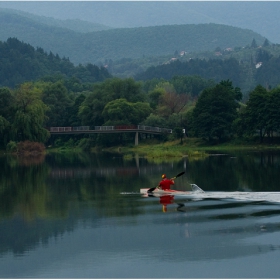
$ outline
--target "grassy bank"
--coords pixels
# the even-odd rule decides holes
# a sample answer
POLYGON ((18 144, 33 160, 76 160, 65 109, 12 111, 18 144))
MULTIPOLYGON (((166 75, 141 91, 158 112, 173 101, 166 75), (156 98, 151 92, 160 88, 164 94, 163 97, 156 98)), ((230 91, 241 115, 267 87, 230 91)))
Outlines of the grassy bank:
POLYGON ((149 158, 158 158, 191 157, 203 157, 207 156, 212 153, 222 152, 247 151, 280 150, 280 143, 274 144, 261 144, 254 140, 248 141, 238 141, 222 143, 209 143, 200 139, 188 138, 181 142, 180 140, 165 142, 166 143, 150 142, 141 143, 137 146, 123 147, 121 146, 108 148, 103 150, 120 153, 124 154, 129 155, 136 153, 141 156, 149 158))

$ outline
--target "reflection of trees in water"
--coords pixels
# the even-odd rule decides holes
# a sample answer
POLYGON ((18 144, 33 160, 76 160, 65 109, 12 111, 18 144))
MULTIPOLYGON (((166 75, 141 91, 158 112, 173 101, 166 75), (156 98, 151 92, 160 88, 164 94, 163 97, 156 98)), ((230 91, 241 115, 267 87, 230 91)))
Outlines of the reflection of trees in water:
POLYGON ((205 190, 212 191, 235 191, 239 190, 266 191, 280 191, 279 181, 280 165, 280 158, 279 154, 273 153, 246 153, 242 154, 240 153, 235 155, 214 156, 210 156, 204 159, 189 162, 187 169, 189 178, 199 186, 205 190))
POLYGON ((49 172, 48 166, 44 164, 34 165, 24 165, 19 161, 15 161, 14 159, 10 159, 10 166, 6 163, 4 166, 5 172, 0 174, 0 198, 1 202, 0 213, 1 217, 12 217, 18 213, 27 220, 32 220, 38 217, 43 216, 43 217, 48 215, 47 204, 48 196, 47 187, 44 180, 49 172))
POLYGON ((36 155, 22 155, 18 157, 19 164, 22 165, 28 166, 32 165, 36 165, 40 164, 44 162, 45 156, 44 154, 40 154, 36 155))
MULTIPOLYGON (((85 223, 98 224, 104 217, 130 216, 132 222, 137 223, 136 217, 148 210, 143 207, 143 202, 138 195, 125 197, 119 194, 123 192, 137 192, 140 188, 156 186, 163 171, 171 176, 176 174, 186 169, 185 179, 177 178, 175 188, 187 182, 195 183, 206 190, 234 190, 241 185, 251 187, 253 191, 257 188, 265 188, 264 181, 272 188, 278 185, 279 163, 279 157, 272 155, 238 156, 212 156, 199 160, 189 162, 186 158, 179 162, 166 163, 158 165, 149 163, 144 159, 139 159, 139 166, 137 166, 134 159, 124 161, 121 157, 102 157, 95 155, 81 155, 65 154, 51 156, 47 155, 44 162, 35 164, 23 164, 15 158, 0 158, 2 169, 0 177, 0 253, 10 250, 16 253, 21 253, 28 249, 35 247, 40 242, 47 243, 50 238, 59 236, 74 229, 82 218, 85 223), (66 170, 67 176, 55 176, 55 170, 66 170), (100 172, 105 170, 109 172, 100 172)), ((212 219, 238 219, 233 215, 227 216, 217 215, 212 219)), ((253 212, 257 215, 279 215, 278 211, 270 212, 253 212)), ((191 211, 187 204, 179 210, 191 211)), ((145 204, 151 206, 158 203, 151 200, 145 204)), ((210 209, 208 205, 206 210, 208 214, 210 209)), ((187 216, 188 220, 191 223, 191 217, 187 216)))

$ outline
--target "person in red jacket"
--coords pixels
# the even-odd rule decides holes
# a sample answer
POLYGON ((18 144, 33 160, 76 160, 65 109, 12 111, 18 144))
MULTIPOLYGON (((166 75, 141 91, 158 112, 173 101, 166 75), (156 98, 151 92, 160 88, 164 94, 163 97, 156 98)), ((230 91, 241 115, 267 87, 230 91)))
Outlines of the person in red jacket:
POLYGON ((170 189, 170 186, 173 185, 174 185, 174 180, 172 179, 168 179, 164 173, 162 176, 162 179, 159 183, 158 188, 163 189, 161 190, 166 190, 170 189))

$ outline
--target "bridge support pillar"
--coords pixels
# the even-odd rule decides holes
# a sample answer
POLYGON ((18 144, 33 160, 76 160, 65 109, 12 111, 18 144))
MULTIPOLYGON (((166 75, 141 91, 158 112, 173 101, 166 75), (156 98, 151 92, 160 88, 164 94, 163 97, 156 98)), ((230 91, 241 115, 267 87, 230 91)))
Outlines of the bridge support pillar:
POLYGON ((136 132, 135 135, 135 146, 139 145, 138 144, 138 132, 136 132))

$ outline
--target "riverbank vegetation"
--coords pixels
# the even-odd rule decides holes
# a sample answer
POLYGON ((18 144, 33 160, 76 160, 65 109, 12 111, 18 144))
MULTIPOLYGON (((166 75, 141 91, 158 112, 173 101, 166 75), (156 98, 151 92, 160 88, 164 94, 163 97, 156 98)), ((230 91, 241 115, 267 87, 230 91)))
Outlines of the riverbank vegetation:
MULTIPOLYGON (((92 71, 90 80, 99 82, 85 83, 74 76, 55 76, 43 77, 35 81, 23 82, 14 88, 0 87, 0 148, 9 150, 15 144, 26 141, 37 142, 53 149, 68 150, 81 150, 86 151, 106 149, 112 147, 133 147, 135 138, 134 133, 97 134, 77 134, 51 135, 49 127, 65 127, 88 126, 92 130, 96 126, 139 125, 172 129, 172 134, 165 134, 157 135, 140 133, 139 138, 140 143, 150 143, 142 150, 155 157, 163 156, 169 157, 190 155, 193 151, 203 151, 196 148, 192 139, 198 139, 213 149, 217 144, 221 147, 226 145, 241 146, 249 140, 257 138, 258 143, 273 145, 277 144, 280 128, 280 87, 260 84, 254 87, 245 98, 241 88, 228 79, 217 82, 197 76, 174 76, 168 80, 153 78, 149 80, 137 81, 132 78, 125 79, 102 76, 103 71, 92 71), (159 147, 151 143, 159 142, 159 147)), ((23 51, 24 44, 13 39, 4 44, 6 49, 16 47, 18 52, 23 51)), ((30 47, 26 46, 28 53, 32 51, 30 47)), ((197 148, 201 145, 196 143, 197 148)))

